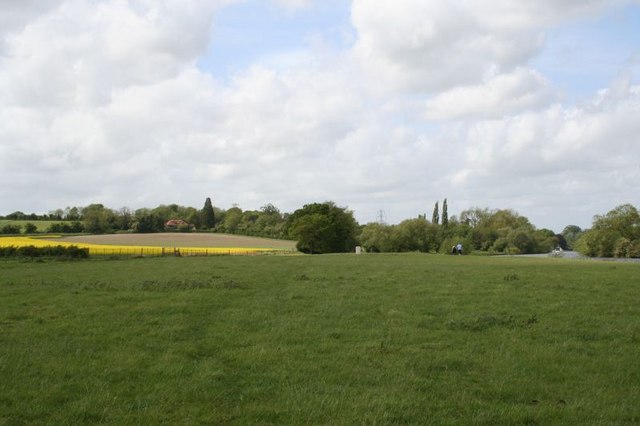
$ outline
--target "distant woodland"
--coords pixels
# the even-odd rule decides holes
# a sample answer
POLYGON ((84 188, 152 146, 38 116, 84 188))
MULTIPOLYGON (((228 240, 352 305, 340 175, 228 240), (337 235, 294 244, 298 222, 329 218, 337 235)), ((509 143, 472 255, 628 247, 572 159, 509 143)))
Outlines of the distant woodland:
POLYGON ((299 250, 308 253, 350 252, 358 245, 368 252, 432 252, 448 253, 458 244, 462 245, 464 254, 483 252, 491 254, 521 254, 546 253, 556 248, 575 250, 592 257, 640 257, 640 216, 637 208, 630 204, 621 205, 603 215, 596 215, 591 229, 584 230, 575 225, 567 225, 560 234, 548 229, 538 229, 525 217, 510 209, 471 208, 449 217, 447 200, 435 203, 430 219, 426 214, 407 219, 398 224, 374 223, 358 224, 351 211, 332 202, 308 204, 292 213, 284 213, 270 203, 257 210, 244 210, 235 206, 227 210, 214 206, 209 197, 201 208, 189 207, 172 204, 134 210, 125 207, 116 210, 100 204, 54 210, 42 215, 17 211, 0 218, 0 234, 71 233, 99 233, 210 232, 225 233, 270 238, 296 240, 299 250), (47 222, 46 230, 36 224, 47 222))

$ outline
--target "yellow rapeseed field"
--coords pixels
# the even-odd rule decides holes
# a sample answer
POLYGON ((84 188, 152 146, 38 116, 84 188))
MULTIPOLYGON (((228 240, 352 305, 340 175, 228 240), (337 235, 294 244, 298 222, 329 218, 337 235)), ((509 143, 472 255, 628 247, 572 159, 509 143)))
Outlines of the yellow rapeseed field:
POLYGON ((90 254, 97 255, 146 255, 151 256, 174 255, 239 255, 264 253, 280 251, 267 248, 213 247, 169 247, 147 246, 115 245, 108 245, 85 243, 72 243, 64 241, 49 240, 57 236, 48 235, 46 239, 26 237, 0 237, 0 247, 14 247, 33 246, 37 247, 58 246, 76 246, 82 248, 88 248, 90 254))

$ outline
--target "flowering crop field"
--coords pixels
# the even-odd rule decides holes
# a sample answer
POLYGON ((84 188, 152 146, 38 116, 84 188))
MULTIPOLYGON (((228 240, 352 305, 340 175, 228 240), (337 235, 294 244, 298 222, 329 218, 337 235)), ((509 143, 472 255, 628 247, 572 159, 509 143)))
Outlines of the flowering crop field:
POLYGON ((196 247, 169 245, 134 245, 100 244, 77 241, 68 241, 63 239, 58 236, 48 235, 46 239, 42 238, 24 237, 19 236, 13 237, 0 237, 0 247, 16 247, 33 246, 37 247, 58 246, 88 248, 91 255, 122 255, 159 256, 170 255, 193 256, 271 254, 291 253, 293 251, 280 248, 277 249, 266 247, 196 247))

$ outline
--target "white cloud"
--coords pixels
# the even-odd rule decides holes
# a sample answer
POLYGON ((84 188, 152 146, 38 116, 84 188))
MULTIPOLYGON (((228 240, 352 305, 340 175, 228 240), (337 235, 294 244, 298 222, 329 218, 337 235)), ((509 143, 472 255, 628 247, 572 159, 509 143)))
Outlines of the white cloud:
POLYGON ((585 213, 578 214, 581 226, 588 226, 591 215, 613 208, 616 204, 600 207, 605 199, 609 203, 621 203, 623 197, 611 202, 612 194, 631 194, 640 189, 638 182, 640 158, 637 147, 640 124, 636 118, 640 110, 640 87, 629 87, 624 98, 619 92, 617 101, 613 104, 603 101, 600 94, 593 103, 567 108, 557 105, 538 112, 529 112, 502 119, 479 121, 469 125, 464 144, 469 147, 462 164, 463 170, 452 176, 461 192, 484 194, 488 205, 522 207, 541 216, 551 208, 562 211, 570 222, 571 213, 588 206, 591 213, 585 219, 585 213))
MULTIPOLYGON (((216 8, 229 2, 69 0, 44 8, 37 2, 11 3, 11 14, 20 18, 14 23, 0 22, 4 42, 0 49, 0 167, 12 183, 0 187, 1 215, 14 210, 35 211, 99 202, 115 208, 126 205, 134 208, 172 202, 198 206, 206 196, 212 196, 216 205, 226 208, 237 202, 244 208, 257 208, 269 202, 288 212, 307 202, 329 200, 351 207, 361 222, 371 221, 382 208, 391 222, 424 213, 437 200, 448 196, 451 214, 471 206, 519 209, 522 214, 568 225, 573 214, 587 217, 615 206, 613 194, 637 193, 640 90, 626 74, 581 105, 562 105, 558 88, 528 61, 542 49, 544 28, 581 16, 589 16, 608 3, 601 1, 503 1, 473 2, 354 0, 351 18, 358 37, 351 49, 339 52, 314 50, 286 52, 228 75, 213 75, 195 65, 206 49, 216 8), (561 204, 568 216, 556 220, 547 212, 561 204)), ((282 2, 287 7, 304 7, 307 1, 282 2)))
POLYGON ((525 110, 547 105, 557 99, 544 77, 539 73, 531 69, 517 68, 512 73, 496 75, 483 84, 479 85, 458 87, 442 93, 427 101, 426 117, 434 120, 448 119, 500 117, 507 114, 513 114, 525 110))
POLYGON ((353 0, 352 22, 358 33, 358 39, 355 52, 371 79, 389 89, 434 92, 451 89, 460 85, 467 86, 479 84, 489 74, 509 72, 516 67, 525 65, 543 46, 543 29, 562 21, 594 13, 613 3, 603 0, 581 1, 577 0, 565 1, 495 0, 479 2, 424 0, 379 0, 374 3, 366 0, 353 0))
POLYGON ((309 7, 311 4, 313 0, 273 0, 275 3, 291 11, 302 8, 309 7))
POLYGON ((208 2, 206 7, 195 1, 136 2, 134 8, 127 3, 114 1, 91 2, 82 0, 71 0, 62 3, 58 8, 37 16, 27 25, 6 35, 6 50, 1 60, 0 90, 7 101, 14 104, 52 106, 91 105, 108 102, 111 92, 117 88, 152 83, 158 80, 173 77, 182 69, 191 65, 208 42, 208 34, 215 3, 208 2))
MULTIPOLYGON (((38 0, 4 0, 2 3, 2 12, 0 15, 0 34, 6 34, 21 29, 36 17, 49 11, 56 8, 64 0, 50 0, 45 2, 38 0)), ((0 38, 0 52, 2 52, 4 37, 0 38)))

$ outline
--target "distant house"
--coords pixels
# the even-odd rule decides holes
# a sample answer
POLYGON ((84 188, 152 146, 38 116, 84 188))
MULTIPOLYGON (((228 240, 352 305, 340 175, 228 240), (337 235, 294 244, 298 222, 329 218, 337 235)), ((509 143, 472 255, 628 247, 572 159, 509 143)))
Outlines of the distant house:
POLYGON ((165 222, 164 227, 166 231, 190 231, 195 230, 195 226, 181 219, 172 219, 165 222))

